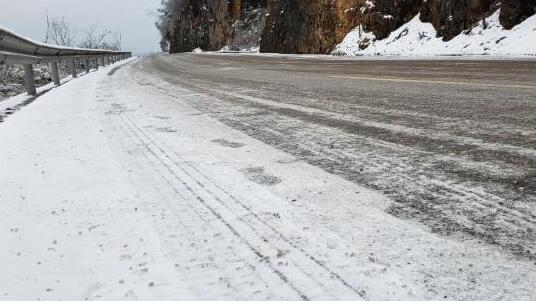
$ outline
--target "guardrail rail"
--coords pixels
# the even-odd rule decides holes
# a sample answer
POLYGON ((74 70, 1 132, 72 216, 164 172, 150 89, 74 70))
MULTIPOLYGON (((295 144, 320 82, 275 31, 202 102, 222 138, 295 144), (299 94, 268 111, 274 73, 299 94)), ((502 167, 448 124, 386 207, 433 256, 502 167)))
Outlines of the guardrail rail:
POLYGON ((36 42, 21 36, 7 29, 0 26, 0 64, 24 65, 24 74, 26 88, 29 95, 36 95, 36 89, 33 65, 35 64, 48 63, 54 84, 57 86, 61 85, 58 67, 58 63, 62 61, 69 61, 72 77, 78 77, 78 68, 83 65, 86 73, 90 73, 92 64, 97 69, 101 66, 105 66, 131 57, 131 52, 122 52, 97 49, 89 49, 75 48, 52 45, 36 42))

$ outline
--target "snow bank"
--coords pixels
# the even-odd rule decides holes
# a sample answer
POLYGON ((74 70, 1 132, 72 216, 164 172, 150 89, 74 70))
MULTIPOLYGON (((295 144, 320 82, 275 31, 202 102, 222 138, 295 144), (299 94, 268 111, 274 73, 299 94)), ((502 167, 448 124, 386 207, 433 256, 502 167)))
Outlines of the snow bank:
POLYGON ((360 25, 346 36, 342 43, 337 46, 333 54, 340 55, 352 55, 356 56, 363 55, 367 56, 380 55, 394 56, 398 55, 407 56, 461 55, 523 56, 536 56, 536 14, 510 30, 504 29, 500 23, 499 18, 500 11, 498 10, 488 18, 480 22, 473 28, 460 34, 451 40, 446 42, 437 36, 437 32, 431 23, 425 23, 420 20, 420 15, 415 16, 412 20, 391 33, 387 38, 378 41, 372 32, 365 32, 360 25))
POLYGON ((216 52, 223 53, 260 53, 260 47, 257 46, 249 48, 242 48, 238 50, 232 50, 231 47, 227 46, 224 46, 223 48, 216 52))

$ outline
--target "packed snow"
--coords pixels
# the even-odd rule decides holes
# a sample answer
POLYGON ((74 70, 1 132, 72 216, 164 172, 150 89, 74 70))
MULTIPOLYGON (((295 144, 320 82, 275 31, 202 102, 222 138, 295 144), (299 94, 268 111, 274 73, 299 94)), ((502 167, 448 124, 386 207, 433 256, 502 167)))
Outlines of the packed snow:
POLYGON ((333 53, 337 55, 364 56, 436 56, 479 55, 523 57, 536 55, 536 14, 509 30, 504 29, 500 23, 499 18, 500 11, 498 10, 488 18, 479 22, 474 28, 460 34, 451 40, 446 42, 437 36, 437 32, 431 23, 425 23, 420 20, 420 15, 415 16, 412 20, 391 33, 387 38, 378 41, 373 33, 364 31, 361 26, 357 27, 346 36, 342 43, 337 46, 333 53))

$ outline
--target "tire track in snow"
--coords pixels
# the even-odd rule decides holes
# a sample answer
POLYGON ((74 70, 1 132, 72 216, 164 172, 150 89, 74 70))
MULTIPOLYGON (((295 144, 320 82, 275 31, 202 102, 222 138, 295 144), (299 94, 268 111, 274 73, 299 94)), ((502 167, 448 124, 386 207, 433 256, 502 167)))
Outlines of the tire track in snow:
MULTIPOLYGON (((255 217, 256 221, 275 233, 277 237, 287 243, 291 248, 303 253, 304 258, 312 261, 326 272, 332 277, 336 279, 340 282, 348 289, 352 290, 358 297, 363 297, 363 291, 353 286, 337 273, 328 267, 318 259, 293 242, 272 226, 265 222, 262 218, 243 203, 236 198, 228 195, 232 201, 236 202, 253 217, 255 217)), ((171 159, 170 154, 159 146, 140 128, 131 120, 129 116, 124 116, 129 120, 130 124, 136 128, 141 135, 144 135, 148 142, 147 143, 157 148, 158 151, 167 158, 188 177, 196 184, 205 191, 213 198, 228 210, 233 212, 233 208, 229 207, 222 199, 210 191, 206 186, 199 182, 197 177, 185 170, 183 165, 171 159)), ((174 173, 191 193, 197 195, 199 201, 203 200, 203 203, 213 214, 218 216, 218 219, 224 219, 221 214, 211 207, 205 199, 199 196, 195 190, 190 186, 178 175, 174 173)), ((270 242, 270 239, 260 233, 258 229, 242 218, 240 214, 234 213, 236 216, 235 218, 248 225, 251 231, 258 235, 262 241, 270 242)), ((308 273, 304 268, 300 268, 298 262, 296 262, 296 268, 309 276, 312 281, 321 286, 325 286, 321 283, 314 279, 314 275, 308 273)), ((232 228, 235 235, 239 235, 238 231, 227 221, 226 226, 232 228)), ((181 162, 191 167, 181 156, 174 152, 174 154, 180 158, 181 162)), ((254 253, 261 258, 264 258, 264 255, 258 251, 254 253)), ((208 178, 197 171, 201 177, 208 178)), ((329 282, 329 277, 324 281, 329 282)), ((155 152, 153 156, 158 156, 155 152)))
MULTIPOLYGON (((213 227, 214 223, 205 215, 210 215, 226 225, 230 226, 226 221, 222 220, 218 213, 212 210, 196 192, 189 190, 193 198, 197 201, 203 200, 202 203, 207 211, 205 214, 201 213, 199 208, 195 208, 192 204, 188 203, 191 199, 184 194, 184 190, 177 189, 177 184, 187 185, 175 172, 170 165, 163 161, 161 157, 150 148, 148 143, 140 136, 136 133, 136 129, 133 129, 125 117, 125 111, 114 116, 122 126, 120 127, 134 145, 139 145, 147 150, 142 153, 149 163, 158 173, 158 174, 172 190, 176 194, 183 200, 185 200, 184 204, 191 210, 193 214, 197 216, 207 225, 213 227), (164 174, 171 176, 171 180, 167 179, 164 174), (155 164, 159 164, 164 170, 163 171, 155 164), (179 181, 179 183, 171 183, 174 181, 179 181)), ((258 264, 251 264, 246 262, 243 258, 233 251, 233 255, 238 259, 243 262, 256 277, 256 278, 265 283, 267 288, 269 284, 264 281, 258 273, 262 270, 258 264)), ((261 253, 256 250, 251 243, 244 238, 235 231, 231 230, 232 234, 241 240, 256 257, 262 259, 264 258, 261 253)), ((276 270, 276 273, 284 283, 297 292, 301 299, 306 300, 310 300, 305 294, 295 289, 293 284, 289 282, 283 274, 276 270)), ((184 207, 178 207, 177 204, 166 202, 169 207, 176 208, 179 212, 184 211, 184 207)), ((229 244, 225 242, 225 247, 233 250, 229 244)), ((196 232, 200 229, 194 229, 192 233, 196 232)), ((204 250, 199 250, 200 254, 204 250)), ((185 186, 187 190, 190 187, 185 186)))
MULTIPOLYGON (((365 296, 365 291, 354 286, 320 260, 292 241, 274 227, 261 218, 258 214, 252 211, 249 207, 226 191, 217 186, 215 188, 222 196, 226 196, 230 201, 235 203, 239 206, 238 210, 246 210, 246 216, 252 216, 258 225, 253 225, 241 217, 245 215, 236 213, 236 209, 232 208, 215 193, 211 191, 208 187, 199 181, 199 178, 203 178, 213 184, 206 175, 202 174, 199 170, 185 160, 176 152, 167 146, 168 151, 165 150, 153 140, 155 136, 152 138, 131 119, 127 112, 123 112, 120 116, 128 121, 143 137, 138 139, 145 139, 144 146, 147 147, 152 146, 184 173, 186 177, 190 178, 193 182, 192 184, 196 185, 207 193, 210 199, 211 197, 235 216, 235 218, 247 225, 251 231, 257 235, 264 242, 269 243, 274 247, 273 241, 261 233, 259 228, 263 227, 275 234, 276 239, 283 241, 287 244, 287 249, 294 249, 303 255, 295 261, 295 268, 309 277, 310 281, 314 282, 321 287, 325 286, 323 282, 329 283, 334 279, 341 285, 352 292, 354 296, 361 298, 365 296), (304 262, 309 260, 330 277, 324 277, 324 281, 320 281, 315 278, 320 275, 313 275, 304 268, 300 268, 300 262, 304 262), (192 175, 189 171, 185 169, 185 165, 192 169, 198 175, 192 175), (171 159, 172 155, 178 157, 181 162, 171 159)), ((177 180, 181 181, 185 188, 198 198, 199 201, 204 200, 203 204, 212 211, 210 205, 196 190, 175 172, 173 172, 174 176, 178 177, 177 180)), ((158 154, 151 150, 156 159, 158 154)), ((215 208, 213 214, 219 214, 215 208)), ((234 227, 229 223, 226 227, 234 227)), ((239 233, 236 229, 232 233, 239 233)), ((165 145, 160 140, 159 144, 165 145)), ((295 252, 290 255, 295 257, 295 252)), ((261 256, 260 252, 256 255, 261 256)))
MULTIPOLYGON (((498 210, 502 213, 508 215, 513 215, 514 218, 522 220, 528 223, 528 227, 536 222, 536 217, 531 217, 515 209, 502 206, 499 203, 504 203, 504 199, 488 193, 475 191, 475 190, 452 183, 431 180, 424 182, 419 180, 420 186, 426 186, 431 181, 435 185, 439 186, 446 191, 458 196, 469 197, 473 197, 478 199, 476 206, 484 205, 482 208, 492 208, 498 210)), ((325 149, 325 145, 320 144, 302 139, 300 144, 305 144, 311 152, 326 160, 334 161, 335 158, 340 158, 349 155, 339 150, 331 149, 325 149), (316 150, 321 148, 322 152, 316 152, 316 150)), ((278 131, 268 128, 260 128, 241 119, 225 117, 226 119, 238 124, 243 125, 250 129, 257 131, 265 131, 272 135, 276 135, 281 138, 286 136, 285 131, 278 131)), ((396 176, 410 182, 415 182, 415 178, 404 173, 397 172, 396 169, 405 170, 406 168, 396 162, 390 162, 388 166, 400 166, 389 171, 398 175, 396 176)), ((360 138, 373 145, 385 148, 386 147, 399 148, 399 146, 389 145, 376 141, 372 141, 366 137, 360 136, 360 138)), ((214 109, 209 106, 202 106, 203 110, 216 114, 221 113, 214 109)), ((377 164, 374 162, 368 162, 377 168, 384 169, 387 164, 377 164)), ((213 92, 213 90, 208 90, 204 87, 191 85, 195 89, 200 89, 209 92, 213 92)), ((236 102, 243 105, 243 102, 238 101, 236 102)), ((342 162, 335 160, 338 164, 342 162)), ((218 100, 214 96, 213 100, 218 100)), ((427 152, 422 152, 423 156, 427 152)))
MULTIPOLYGON (((283 273, 272 265, 272 264, 265 260, 265 255, 254 246, 252 242, 239 233, 237 229, 216 210, 208 204, 207 200, 202 197, 178 175, 176 171, 159 156, 150 146, 158 148, 153 144, 145 140, 131 128, 128 128, 131 132, 142 144, 148 152, 166 168, 168 172, 188 190, 195 198, 199 202, 209 210, 211 214, 229 230, 235 237, 239 238, 241 242, 247 246, 250 251, 258 257, 261 261, 266 262, 266 264, 273 273, 279 277, 281 281, 292 288, 302 300, 309 300, 311 299, 291 282, 288 279, 283 273)), ((169 156, 165 153, 162 152, 163 156, 169 160, 169 156)), ((179 190, 175 191, 179 193, 179 190)), ((127 119, 124 120, 128 122, 127 119)))
MULTIPOLYGON (((239 207, 247 212, 247 215, 254 217, 256 221, 275 233, 277 237, 285 242, 292 248, 302 253, 308 258, 321 267, 333 277, 337 279, 343 283, 343 285, 350 289, 360 296, 363 294, 361 290, 355 287, 347 281, 340 275, 325 264, 319 259, 314 256, 288 238, 274 227, 268 223, 243 202, 241 201, 226 190, 211 180, 198 169, 186 160, 174 150, 166 145, 152 134, 150 138, 147 133, 143 131, 128 117, 127 117, 136 128, 150 141, 156 145, 155 139, 161 145, 165 147, 169 153, 170 152, 176 156, 180 162, 172 161, 174 165, 181 169, 185 173, 200 187, 210 193, 212 197, 229 210, 231 211, 235 210, 229 206, 227 202, 218 197, 216 193, 211 193, 209 188, 197 179, 202 178, 213 186, 218 191, 223 194, 231 201, 236 203, 239 207), (184 164, 193 170, 197 174, 194 175, 184 169, 184 164)), ((249 227, 260 236, 263 240, 267 239, 252 225, 249 227)), ((246 223, 246 221, 239 216, 243 215, 236 214, 238 219, 246 223)), ((159 147, 159 149, 162 153, 167 152, 159 147)), ((317 284, 322 286, 322 282, 317 284)))
MULTIPOLYGON (((501 245, 515 254, 535 259, 536 251, 531 235, 536 232, 536 216, 531 216, 527 209, 509 201, 509 196, 492 193, 445 176, 439 178, 434 174, 421 175, 415 172, 398 157, 384 156, 381 163, 376 160, 366 160, 360 155, 341 151, 337 152, 309 138, 298 139, 300 146, 289 140, 289 131, 285 126, 289 123, 306 122, 295 115, 285 119, 276 112, 265 115, 247 117, 237 112, 237 106, 230 107, 225 103, 232 102, 239 105, 239 109, 243 108, 246 115, 252 110, 250 102, 224 95, 212 96, 216 92, 199 85, 173 78, 172 83, 180 82, 181 87, 191 91, 202 91, 197 95, 205 95, 201 102, 194 93, 187 98, 195 97, 191 102, 194 107, 198 107, 201 111, 210 113, 224 122, 243 131, 246 127, 252 130, 249 135, 273 145, 273 141, 279 141, 275 146, 303 158, 300 150, 307 150, 310 154, 304 157, 308 162, 325 167, 319 160, 336 163, 329 172, 339 174, 355 182, 355 174, 361 179, 357 182, 365 183, 373 188, 385 191, 387 182, 383 183, 381 175, 383 172, 395 181, 389 183, 388 194, 393 194, 398 206, 391 207, 390 212, 398 216, 420 219, 435 231, 443 232, 447 234, 461 232, 477 237, 489 243, 501 245), (355 170, 355 166, 349 166, 348 162, 358 160, 370 177, 365 179, 360 175, 363 170, 355 170), (439 204, 443 207, 448 206, 446 213, 436 208, 434 204, 439 204), (256 124, 265 124, 265 126, 247 124, 249 118, 254 118, 256 124), (278 132, 277 136, 269 129, 274 129, 278 132), (348 175, 348 170, 353 170, 352 174, 348 175), (279 123, 273 118, 280 118, 279 123), (369 173, 374 170, 374 175, 369 173)), ((176 97, 174 87, 160 83, 154 85, 160 93, 176 97)), ((379 140, 371 145, 370 139, 365 139, 358 142, 371 149, 378 149, 379 140)), ((269 106, 264 109, 271 113, 269 106)), ((308 135, 308 130, 300 134, 308 135)), ((384 150, 386 146, 380 146, 380 150, 384 150)), ((393 150, 396 155, 401 150, 393 150)), ((349 136, 360 136, 353 133, 349 136)), ((152 85, 149 81, 145 85, 152 85)))

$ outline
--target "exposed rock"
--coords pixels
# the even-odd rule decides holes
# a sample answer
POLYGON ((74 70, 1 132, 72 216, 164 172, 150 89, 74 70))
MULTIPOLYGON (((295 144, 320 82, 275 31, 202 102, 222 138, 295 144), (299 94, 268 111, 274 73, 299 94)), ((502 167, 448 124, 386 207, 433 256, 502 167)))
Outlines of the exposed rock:
POLYGON ((218 50, 225 46, 227 40, 231 33, 231 18, 228 4, 226 0, 189 0, 182 6, 180 16, 175 31, 171 33, 170 48, 170 52, 187 52, 200 47, 204 50, 218 50))
POLYGON ((337 40, 335 33, 337 22, 336 12, 334 8, 337 2, 332 1, 315 1, 311 0, 299 1, 273 0, 268 2, 268 13, 266 23, 261 42, 261 52, 298 53, 326 53, 336 44, 337 40))
POLYGON ((208 51, 219 50, 225 46, 230 46, 231 48, 258 47, 260 36, 264 23, 264 17, 266 4, 266 0, 186 0, 184 4, 180 7, 181 11, 178 18, 177 23, 170 34, 170 52, 187 52, 199 48, 208 51))
POLYGON ((260 44, 261 36, 264 28, 266 13, 266 9, 261 6, 249 6, 242 9, 238 18, 232 25, 232 34, 231 39, 227 46, 227 49, 233 51, 253 51, 258 50, 260 44))
MULTIPOLYGON (((359 25, 367 32, 372 32, 377 39, 385 38, 392 32, 419 14, 422 21, 431 23, 444 40, 449 40, 464 31, 471 28, 501 7, 500 19, 503 26, 508 29, 518 24, 535 13, 536 0, 355 0, 186 0, 180 12, 175 30, 170 34, 170 52, 190 51, 196 48, 207 50, 218 50, 225 46, 232 50, 241 50, 260 46, 260 52, 299 53, 328 53, 343 40, 346 34, 359 25)), ((363 43, 362 47, 366 47, 368 43, 363 43)))
POLYGON ((500 17, 501 23, 506 29, 510 29, 536 13, 536 0, 503 0, 501 7, 501 13, 500 17))
POLYGON ((469 29, 479 21, 492 14, 498 8, 495 4, 495 0, 430 0, 428 1, 422 1, 420 6, 421 20, 425 22, 430 22, 436 29, 439 35, 443 37, 443 40, 449 40, 459 34, 463 31, 469 29))

